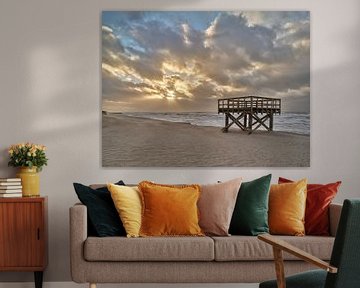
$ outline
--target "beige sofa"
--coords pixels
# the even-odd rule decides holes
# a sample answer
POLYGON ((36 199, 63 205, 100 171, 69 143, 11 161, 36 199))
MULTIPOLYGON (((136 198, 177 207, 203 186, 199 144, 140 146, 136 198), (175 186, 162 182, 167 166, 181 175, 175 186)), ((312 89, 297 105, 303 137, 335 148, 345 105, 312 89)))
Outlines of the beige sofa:
MULTIPOLYGON (((214 237, 164 237, 142 238, 110 237, 87 237, 87 207, 81 204, 77 204, 70 208, 70 229, 71 273, 73 281, 80 283, 90 283, 91 288, 96 287, 96 283, 241 283, 258 282, 275 278, 275 273, 271 246, 259 241, 256 237, 246 236, 214 237)), ((279 236, 285 240, 326 261, 330 259, 333 243, 342 206, 337 204, 331 204, 330 211, 331 237, 306 236, 302 237, 286 236, 279 236)), ((287 274, 295 273, 313 268, 310 264, 297 260, 290 255, 284 254, 285 264, 287 274)))

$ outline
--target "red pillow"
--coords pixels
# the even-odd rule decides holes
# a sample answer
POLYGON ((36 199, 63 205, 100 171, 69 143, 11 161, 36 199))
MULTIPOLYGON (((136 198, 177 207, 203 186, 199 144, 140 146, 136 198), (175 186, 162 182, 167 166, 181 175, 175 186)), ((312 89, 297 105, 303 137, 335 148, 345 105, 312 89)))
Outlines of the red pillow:
MULTIPOLYGON (((338 181, 338 182, 326 184, 307 184, 307 195, 305 217, 305 234, 310 235, 329 236, 329 205, 336 195, 338 188, 342 181, 338 181)), ((278 184, 294 182, 285 178, 279 177, 278 184)))

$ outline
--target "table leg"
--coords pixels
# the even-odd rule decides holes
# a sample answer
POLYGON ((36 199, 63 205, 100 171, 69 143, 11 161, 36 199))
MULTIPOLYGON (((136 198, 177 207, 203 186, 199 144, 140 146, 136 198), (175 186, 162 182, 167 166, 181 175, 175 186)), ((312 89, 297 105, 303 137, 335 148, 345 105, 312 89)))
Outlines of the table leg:
POLYGON ((42 288, 43 280, 43 271, 35 271, 34 274, 35 284, 35 288, 42 288))

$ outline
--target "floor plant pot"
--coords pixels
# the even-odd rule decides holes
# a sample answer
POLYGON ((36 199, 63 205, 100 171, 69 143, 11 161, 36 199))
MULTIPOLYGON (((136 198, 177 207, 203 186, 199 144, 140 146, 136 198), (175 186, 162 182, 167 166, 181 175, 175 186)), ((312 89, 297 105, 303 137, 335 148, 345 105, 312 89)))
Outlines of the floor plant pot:
POLYGON ((21 178, 22 186, 22 196, 25 197, 35 197, 40 196, 39 174, 37 171, 37 167, 20 167, 18 173, 17 172, 17 177, 21 178))

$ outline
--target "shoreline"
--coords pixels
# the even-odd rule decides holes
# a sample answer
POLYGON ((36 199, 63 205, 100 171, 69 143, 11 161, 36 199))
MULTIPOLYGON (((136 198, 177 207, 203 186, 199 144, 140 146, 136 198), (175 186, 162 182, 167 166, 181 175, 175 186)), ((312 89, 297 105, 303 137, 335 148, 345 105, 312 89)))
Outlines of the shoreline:
POLYGON ((114 115, 108 114, 102 114, 102 149, 103 155, 102 162, 104 167, 310 167, 310 136, 306 135, 287 132, 273 131, 254 131, 251 135, 237 128, 230 129, 228 133, 221 133, 221 127, 207 126, 199 126, 184 122, 176 122, 119 114, 114 115))
MULTIPOLYGON (((103 116, 115 117, 116 118, 117 116, 133 118, 138 119, 149 120, 158 121, 162 121, 168 123, 176 123, 187 124, 196 127, 210 127, 218 129, 221 129, 223 126, 200 125, 198 125, 193 123, 180 121, 175 121, 160 119, 151 118, 147 117, 130 115, 126 115, 126 111, 125 113, 121 112, 112 112, 104 115, 103 116)), ((284 133, 288 134, 306 136, 310 137, 310 134, 305 134, 293 132, 283 131, 271 131, 271 133, 284 133)), ((262 130, 256 130, 256 132, 268 132, 270 131, 262 130)), ((233 130, 235 126, 233 125, 231 129, 231 131, 233 130)), ((237 130, 238 128, 237 126, 235 129, 237 130)))

